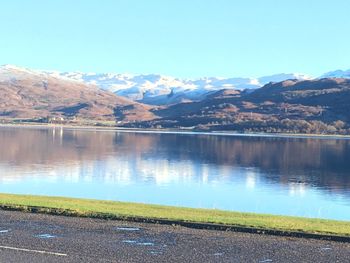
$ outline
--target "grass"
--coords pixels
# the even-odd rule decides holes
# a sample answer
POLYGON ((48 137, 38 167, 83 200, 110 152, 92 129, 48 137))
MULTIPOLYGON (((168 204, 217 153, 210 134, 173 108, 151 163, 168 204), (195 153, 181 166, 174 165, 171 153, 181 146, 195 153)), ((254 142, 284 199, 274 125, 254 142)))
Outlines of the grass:
POLYGON ((45 213, 50 213, 54 210, 56 214, 62 214, 74 216, 110 218, 133 218, 162 219, 186 222, 205 223, 210 223, 234 226, 239 227, 247 227, 256 228, 264 230, 279 230, 289 232, 300 232, 304 233, 343 236, 350 237, 350 222, 319 219, 314 219, 295 217, 248 213, 225 211, 209 209, 197 209, 156 205, 109 201, 105 201, 59 197, 38 196, 26 195, 0 194, 0 208, 5 206, 12 208, 25 211, 30 211, 29 207, 37 207, 39 212, 45 213))

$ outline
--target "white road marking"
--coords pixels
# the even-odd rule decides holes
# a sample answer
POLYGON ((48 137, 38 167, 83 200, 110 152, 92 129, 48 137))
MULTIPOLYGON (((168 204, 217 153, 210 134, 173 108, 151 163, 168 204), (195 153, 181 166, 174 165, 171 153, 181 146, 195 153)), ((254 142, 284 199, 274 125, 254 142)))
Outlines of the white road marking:
POLYGON ((67 254, 54 252, 38 250, 34 250, 30 249, 20 248, 5 246, 0 246, 0 249, 6 249, 18 251, 29 252, 44 254, 46 254, 58 256, 67 256, 67 254))
POLYGON ((55 238, 56 236, 55 235, 47 234, 38 234, 40 235, 35 235, 35 237, 40 238, 48 239, 51 238, 55 238))
POLYGON ((133 227, 116 227, 117 230, 128 231, 139 231, 140 229, 141 228, 133 227))

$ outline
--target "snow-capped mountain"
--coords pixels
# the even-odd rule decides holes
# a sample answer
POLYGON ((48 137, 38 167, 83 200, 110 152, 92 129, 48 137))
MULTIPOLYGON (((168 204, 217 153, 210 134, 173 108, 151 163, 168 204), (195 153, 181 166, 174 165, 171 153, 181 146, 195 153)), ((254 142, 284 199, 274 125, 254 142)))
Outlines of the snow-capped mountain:
POLYGON ((326 73, 321 76, 321 78, 350 78, 350 69, 346 70, 337 70, 329 72, 326 73))
POLYGON ((28 75, 36 76, 40 76, 44 77, 48 75, 44 73, 43 72, 29 69, 12 65, 7 64, 5 65, 0 66, 0 81, 6 81, 10 80, 15 81, 16 79, 27 78, 28 75))
MULTIPOLYGON (((168 76, 153 74, 140 75, 113 73, 93 73, 71 72, 44 71, 28 69, 11 65, 3 65, 0 69, 3 73, 1 79, 12 70, 17 72, 16 76, 25 75, 29 73, 33 75, 39 75, 44 79, 48 76, 61 79, 99 86, 101 89, 113 92, 117 95, 125 97, 132 100, 148 104, 159 105, 171 104, 188 101, 195 101, 203 99, 208 95, 219 90, 226 89, 244 90, 251 89, 257 89, 270 82, 278 82, 290 79, 296 79, 300 80, 313 79, 305 74, 279 74, 257 78, 230 78, 208 77, 193 79, 182 79, 168 76)), ((7 78, 12 78, 9 74, 7 78)))
POLYGON ((271 82, 279 82, 284 81, 290 79, 304 80, 308 80, 313 79, 312 77, 305 74, 299 73, 293 73, 289 74, 281 73, 283 74, 278 74, 267 76, 262 77, 258 78, 258 82, 262 85, 264 85, 271 82))
POLYGON ((258 78, 227 78, 207 77, 195 79, 181 79, 173 77, 154 74, 143 75, 121 74, 106 73, 102 74, 92 73, 70 72, 48 72, 49 74, 91 84, 95 84, 103 89, 111 91, 120 96, 126 97, 130 99, 149 104, 159 105, 176 103, 186 101, 200 100, 210 93, 224 89, 233 89, 242 90, 259 88, 270 82, 277 82, 289 79, 301 79, 299 80, 311 79, 312 78, 304 74, 280 74, 258 78))

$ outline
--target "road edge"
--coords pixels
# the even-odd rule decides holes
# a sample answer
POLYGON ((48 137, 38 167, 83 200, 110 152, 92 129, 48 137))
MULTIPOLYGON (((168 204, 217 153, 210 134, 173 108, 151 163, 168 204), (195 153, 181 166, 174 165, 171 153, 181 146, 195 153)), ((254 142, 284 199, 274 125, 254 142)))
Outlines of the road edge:
POLYGON ((121 216, 99 212, 87 214, 82 214, 74 210, 57 208, 33 206, 15 205, 8 205, 0 204, 0 210, 32 213, 52 215, 56 216, 77 217, 98 219, 133 222, 140 223, 148 223, 166 225, 179 226, 196 229, 224 231, 247 233, 264 235, 268 235, 286 237, 291 237, 312 239, 333 241, 346 243, 350 243, 350 236, 331 235, 325 234, 311 233, 296 231, 288 231, 273 229, 249 227, 234 225, 230 225, 198 222, 164 219, 143 217, 121 216))

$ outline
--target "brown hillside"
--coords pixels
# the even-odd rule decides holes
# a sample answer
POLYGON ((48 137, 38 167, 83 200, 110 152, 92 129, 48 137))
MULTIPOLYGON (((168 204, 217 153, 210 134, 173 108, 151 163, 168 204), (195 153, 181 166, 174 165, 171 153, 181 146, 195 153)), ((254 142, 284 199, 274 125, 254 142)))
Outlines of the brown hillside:
POLYGON ((350 79, 320 79, 307 81, 289 80, 277 83, 271 83, 252 92, 229 92, 221 91, 199 102, 177 104, 154 112, 162 118, 157 120, 148 121, 132 124, 147 127, 193 127, 199 129, 244 131, 267 132, 320 133, 335 133, 346 134, 350 133, 350 79))
POLYGON ((77 118, 99 120, 133 120, 136 118, 141 118, 145 120, 154 118, 154 115, 149 111, 151 107, 137 103, 102 90, 94 86, 84 84, 66 79, 53 77, 42 73, 37 73, 33 71, 5 67, 0 69, 0 118, 25 118, 34 119, 51 117, 77 118), (122 115, 116 113, 122 111, 122 115))

